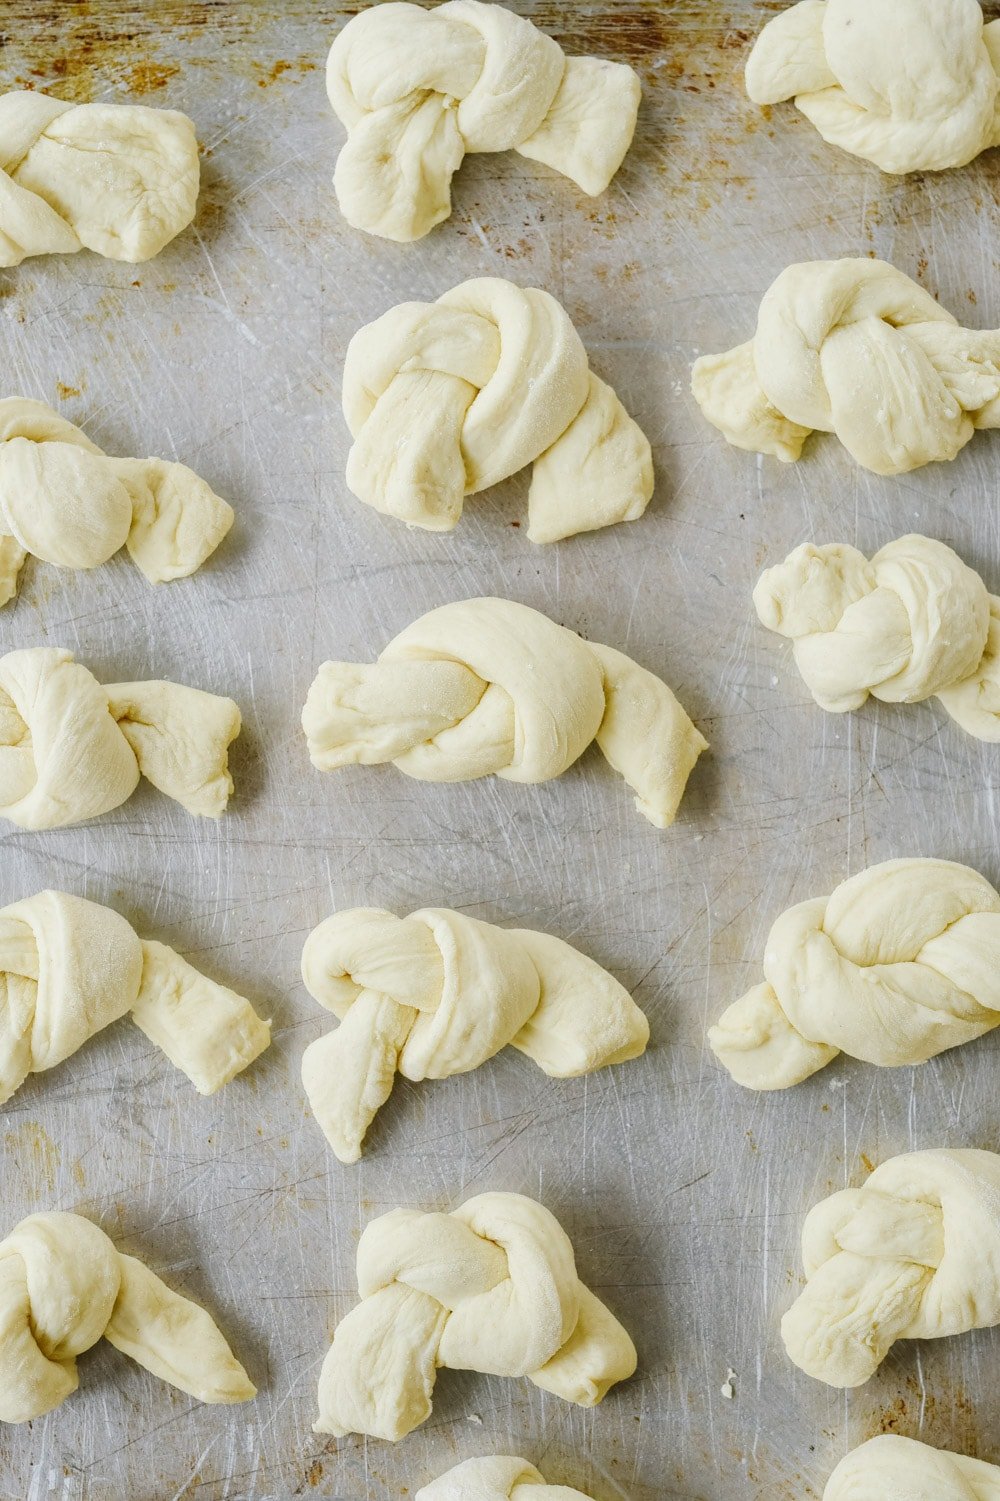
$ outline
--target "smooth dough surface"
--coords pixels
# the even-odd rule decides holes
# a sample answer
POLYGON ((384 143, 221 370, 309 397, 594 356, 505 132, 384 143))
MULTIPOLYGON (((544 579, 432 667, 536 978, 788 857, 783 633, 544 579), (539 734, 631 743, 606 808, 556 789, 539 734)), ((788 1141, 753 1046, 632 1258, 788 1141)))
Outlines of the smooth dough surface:
POLYGON ((376 510, 428 531, 449 531, 460 521, 465 497, 480 492, 534 464, 529 494, 529 539, 540 544, 641 517, 653 493, 651 445, 611 389, 591 372, 581 340, 563 307, 545 291, 519 287, 503 278, 479 278, 462 283, 432 303, 411 302, 398 305, 354 335, 348 347, 343 378, 343 410, 354 441, 347 462, 347 483, 353 494, 376 510))
POLYGON ((1000 742, 1000 659, 997 636, 1000 625, 1000 599, 990 595, 980 577, 945 544, 914 534, 888 544, 870 560, 846 543, 797 547, 783 563, 764 572, 754 591, 754 604, 762 624, 792 640, 796 665, 817 704, 833 713, 859 709, 870 694, 885 702, 914 703, 936 696, 956 721, 978 739, 1000 742))
POLYGON ((751 53, 746 70, 747 93, 760 105, 792 100, 826 140, 894 175, 964 166, 981 152, 1000 143, 1000 23, 985 24, 980 0, 800 0, 766 24, 751 53))
POLYGON ((649 1023, 623 987, 606 970, 565 942, 542 932, 503 929, 450 909, 424 909, 402 919, 381 909, 350 909, 331 916, 310 933, 302 954, 302 976, 311 995, 341 1019, 339 1028, 306 1047, 301 1075, 313 1112, 338 1158, 347 1164, 358 1161, 367 1128, 392 1089, 397 1072, 408 1079, 444 1078, 476 1068, 508 1044, 528 1055, 551 1077, 573 1077, 641 1055, 648 1041, 649 1023))
POLYGON ((830 897, 798 903, 779 917, 770 930, 763 957, 765 980, 732 1005, 709 1032, 709 1045, 738 1083, 756 1090, 778 1090, 796 1085, 831 1062, 839 1052, 880 1066, 913 1066, 1000 1027, 1000 895, 984 877, 960 864, 918 857, 876 864, 842 883, 830 897))
POLYGON ((873 1375, 897 1339, 938 1339, 1000 1324, 1000 1156, 979 1150, 941 1150, 911 1153, 893 1158, 875 1170, 862 1188, 838 1192, 815 1207, 805 1221, 801 1246, 807 1286, 782 1320, 782 1337, 792 1362, 809 1375, 841 1390, 862 1385, 873 1375))
POLYGON ((893 266, 878 260, 850 258, 794 264, 781 273, 761 301, 756 333, 752 341, 722 354, 700 357, 693 368, 692 391, 705 417, 736 447, 795 462, 812 431, 833 432, 861 466, 881 475, 900 475, 929 463, 953 460, 977 430, 1000 427, 1000 331, 966 330, 919 285, 893 266))
POLYGON ((198 145, 191 121, 181 113, 135 105, 71 104, 34 91, 14 91, 0 95, 0 267, 13 267, 29 256, 90 250, 125 263, 151 259, 194 219, 200 173, 198 145))
POLYGON ((824 1493, 823 1501, 892 1501, 896 1497, 908 1501, 1000 1501, 1000 1467, 953 1453, 936 1449, 912 1439, 888 1434, 875 1438, 857 1448, 842 1461, 831 1476, 824 1493))
POLYGON ((466 153, 512 150, 555 169, 592 196, 604 192, 625 156, 634 134, 641 91, 638 75, 627 66, 592 57, 567 57, 557 43, 524 18, 499 5, 472 0, 450 0, 430 10, 408 3, 371 4, 348 22, 334 40, 326 66, 329 102, 349 134, 336 165, 334 184, 341 212, 352 226, 401 243, 420 239, 451 213, 451 180, 466 153))
POLYGON ((240 711, 232 700, 171 682, 157 681, 103 685, 67 651, 54 648, 27 648, 0 656, 0 815, 29 830, 73 825, 116 808, 130 796, 142 776, 195 816, 220 817, 234 788, 228 769, 228 746, 240 732, 240 711))
POLYGON ((547 1484, 539 1471, 523 1459, 507 1456, 492 1456, 467 1460, 416 1492, 415 1501, 592 1501, 583 1493, 568 1487, 547 1484))
POLYGON ((41 401, 12 398, 0 400, 0 607, 15 596, 19 571, 28 555, 65 568, 90 569, 109 560, 123 545, 150 582, 157 583, 192 575, 215 550, 232 526, 234 511, 201 479, 183 464, 154 459, 114 459, 103 453, 83 432, 41 401))
POLYGON ((672 824, 691 770, 707 744, 666 684, 614 649, 588 642, 531 608, 502 599, 482 598, 447 604, 421 617, 391 642, 374 665, 325 662, 311 685, 301 719, 313 764, 320 770, 391 762, 407 774, 428 781, 461 781, 494 774, 521 783, 543 782, 561 775, 593 741, 636 794, 636 807, 659 828, 672 824))
POLYGON ((161 1379, 207 1404, 246 1402, 257 1392, 210 1316, 199 1305, 174 1292, 138 1260, 118 1252, 110 1239, 92 1222, 74 1213, 39 1213, 22 1221, 0 1244, 0 1422, 21 1423, 40 1417, 62 1403, 78 1386, 76 1359, 103 1338, 161 1379))
POLYGON ((356 1260, 360 1303, 339 1323, 320 1374, 318 1432, 338 1435, 359 1433, 395 1442, 428 1419, 438 1368, 447 1367, 509 1377, 523 1376, 562 1399, 588 1408, 601 1401, 612 1385, 629 1377, 636 1368, 636 1351, 627 1333, 605 1306, 578 1279, 571 1243, 553 1215, 539 1203, 518 1194, 493 1192, 477 1196, 450 1213, 397 1209, 370 1222, 361 1236, 356 1260))

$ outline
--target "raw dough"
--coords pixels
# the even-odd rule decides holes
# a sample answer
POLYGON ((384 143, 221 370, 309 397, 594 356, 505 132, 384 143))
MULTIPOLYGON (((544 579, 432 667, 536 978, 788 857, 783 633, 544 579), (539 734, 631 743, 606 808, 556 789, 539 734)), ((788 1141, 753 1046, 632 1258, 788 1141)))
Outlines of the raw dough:
POLYGON ((782 1321, 782 1335, 790 1358, 802 1371, 836 1388, 860 1387, 873 1375, 897 1339, 939 1339, 1000 1324, 1000 1155, 978 1150, 938 1150, 901 1155, 879 1166, 862 1188, 838 1192, 815 1207, 806 1218, 802 1243, 806 1287, 782 1321))
POLYGON ((823 1501, 892 1501, 895 1497, 909 1501, 1000 1501, 1000 1467, 933 1448, 911 1439, 888 1434, 875 1438, 856 1449, 843 1460, 831 1476, 824 1493, 823 1501))
POLYGON ((501 278, 480 278, 463 283, 432 303, 402 303, 356 333, 348 347, 343 380, 343 410, 354 441, 348 458, 347 483, 353 494, 376 510, 430 531, 452 530, 460 519, 465 496, 483 491, 534 463, 529 496, 529 539, 542 544, 642 516, 654 490, 650 444, 612 390, 589 370, 585 349, 564 308, 544 290, 521 288, 501 278))
POLYGON ((508 1044, 528 1055, 551 1077, 573 1077, 641 1055, 648 1041, 649 1023, 623 987, 602 967, 560 939, 532 930, 506 930, 448 909, 424 909, 402 919, 380 909, 354 909, 333 915, 311 932, 303 950, 302 974, 309 993, 341 1019, 342 1025, 305 1049, 301 1074, 312 1109, 337 1157, 344 1163, 357 1162, 368 1126, 392 1090, 397 1070, 407 1079, 444 1078, 476 1068, 508 1044))
POLYGON ((124 546, 150 582, 157 583, 190 575, 211 555, 230 529, 235 514, 192 470, 181 464, 157 459, 114 459, 104 454, 82 431, 42 402, 13 398, 0 400, 0 607, 16 594, 18 574, 27 554, 60 567, 89 569, 105 562, 124 546))
POLYGON ((0 267, 15 266, 28 256, 76 252, 86 247, 115 260, 138 263, 154 256, 193 220, 200 175, 198 146, 191 120, 181 113, 133 105, 89 104, 74 105, 34 91, 13 91, 0 96, 0 267))
POLYGON ((763 106, 791 99, 827 141, 894 174, 960 167, 1000 141, 1000 23, 985 25, 979 0, 802 0, 767 23, 749 57, 745 80, 750 98, 763 106))
POLYGON ((20 1423, 40 1417, 58 1406, 79 1387, 76 1359, 103 1338, 144 1368, 203 1403, 247 1402, 257 1391, 206 1310, 170 1289, 140 1261, 118 1252, 110 1239, 92 1222, 74 1213, 38 1213, 22 1221, 0 1244, 0 1422, 20 1423))
POLYGON ((764 980, 728 1009, 708 1035, 711 1048, 738 1082, 757 1091, 793 1087, 831 1062, 840 1051, 874 1064, 893 1067, 915 1065, 1000 1027, 1000 896, 985 878, 961 864, 918 858, 878 863, 841 884, 830 897, 803 902, 787 910, 772 926, 765 948, 764 980))
POLYGON ((132 794, 142 775, 195 816, 220 817, 234 788, 228 769, 228 746, 241 730, 240 709, 229 699, 166 681, 101 685, 67 650, 29 647, 0 657, 0 814, 25 829, 57 828, 81 822, 116 808, 132 794))
POLYGON ((884 702, 919 702, 936 695, 959 725, 980 739, 1000 743, 1000 599, 990 595, 980 577, 946 545, 916 534, 888 544, 869 561, 849 544, 801 545, 781 564, 764 572, 753 593, 757 614, 764 625, 793 641, 795 662, 816 703, 833 713, 860 709, 870 694, 884 702))
POLYGON ((526 1461, 515 1457, 497 1456, 472 1459, 460 1464, 417 1492, 414 1501, 591 1501, 584 1494, 572 1488, 546 1484, 542 1475, 526 1461))
POLYGON ((470 0, 452 0, 430 11, 408 3, 372 4, 347 23, 333 43, 327 65, 327 90, 334 110, 349 132, 333 179, 341 211, 352 226, 395 241, 418 240, 451 214, 451 179, 467 153, 514 150, 569 177, 589 196, 604 192, 622 162, 633 137, 641 94, 640 79, 630 67, 592 57, 567 58, 558 44, 528 21, 499 5, 470 0))
POLYGON ((701 357, 694 366, 692 390, 705 416, 735 446, 794 462, 812 430, 835 433, 859 464, 882 476, 906 473, 928 463, 953 459, 977 430, 1000 427, 1000 331, 968 331, 915 282, 884 261, 853 258, 795 264, 781 274, 762 299, 755 339, 722 355, 701 357))
POLYGON ((212 1094, 248 1066, 270 1043, 270 1024, 261 1020, 245 998, 205 977, 172 949, 155 941, 141 941, 128 922, 113 910, 66 893, 48 890, 0 909, 0 1014, 0 1104, 5 1103, 31 1073, 44 1071, 65 1060, 100 1030, 129 1013, 141 1030, 185 1073, 201 1094, 212 1094))
POLYGON ((449 604, 425 614, 388 644, 375 665, 328 662, 319 668, 301 715, 312 761, 319 770, 390 761, 407 774, 428 781, 461 781, 494 774, 516 782, 538 783, 561 775, 595 739, 605 757, 637 794, 636 807, 660 829, 672 824, 692 768, 707 744, 664 682, 612 648, 589 642, 526 606, 501 599, 479 598, 449 604))
POLYGON ((599 1403, 612 1385, 633 1375, 637 1356, 630 1337, 606 1307, 578 1279, 571 1243, 551 1212, 531 1199, 514 1193, 486 1193, 469 1200, 449 1214, 397 1209, 370 1222, 361 1237, 356 1258, 360 1303, 340 1322, 320 1374, 318 1432, 336 1434, 361 1433, 390 1441, 402 1439, 428 1418, 438 1368, 447 1367, 509 1377, 526 1376, 545 1391, 587 1408, 599 1403))

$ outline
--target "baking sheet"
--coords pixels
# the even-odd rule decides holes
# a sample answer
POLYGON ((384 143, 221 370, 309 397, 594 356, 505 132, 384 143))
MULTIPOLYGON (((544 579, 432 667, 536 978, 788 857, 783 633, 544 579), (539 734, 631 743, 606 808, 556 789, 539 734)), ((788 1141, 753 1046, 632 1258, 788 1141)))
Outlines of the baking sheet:
POLYGON ((5 1498, 400 1498, 471 1454, 515 1451, 602 1501, 813 1498, 850 1445, 884 1428, 1000 1461, 997 1334, 898 1348, 867 1388, 845 1397, 800 1376, 783 1357, 776 1324, 798 1281, 797 1233, 806 1207, 897 1151, 941 1145, 999 1147, 996 1037, 899 1074, 840 1061, 792 1094, 756 1098, 739 1090, 704 1051, 704 1025, 758 977, 765 932, 776 913, 872 862, 905 853, 956 858, 997 879, 997 750, 966 738, 937 708, 873 706, 850 719, 824 715, 809 702, 783 644, 754 624, 749 591, 761 568, 803 540, 847 540, 869 550, 912 529, 944 539, 998 588, 997 434, 979 435, 955 463, 891 481, 863 474, 829 438, 791 469, 730 450, 701 420, 686 389, 691 359, 749 336, 761 292, 790 260, 869 252, 894 260, 975 326, 999 322, 997 153, 958 173, 895 182, 825 145, 789 106, 764 117, 738 83, 747 40, 779 5, 740 0, 517 1, 565 46, 634 62, 646 86, 637 142, 606 197, 592 202, 546 169, 513 156, 468 158, 456 181, 454 217, 420 244, 400 248, 350 231, 337 216, 330 180, 342 133, 326 104, 321 71, 333 31, 354 6, 282 3, 0 3, 3 77, 77 99, 142 100, 188 111, 204 144, 204 186, 196 226, 140 268, 83 255, 32 261, 0 277, 0 340, 6 392, 48 399, 113 454, 157 453, 189 462, 238 508, 235 532, 196 578, 152 591, 125 557, 88 575, 29 564, 19 602, 0 615, 0 646, 66 645, 106 680, 169 676, 236 697, 246 724, 232 757, 238 795, 220 826, 194 820, 148 787, 107 818, 79 830, 2 834, 2 901, 52 885, 108 902, 274 1017, 274 1047, 246 1076, 206 1101, 125 1021, 16 1094, 0 1118, 3 1228, 41 1207, 77 1208, 215 1313, 262 1390, 251 1406, 199 1407, 103 1346, 80 1361, 81 1393, 42 1421, 0 1432, 0 1494, 5 1498), (539 551, 526 541, 524 477, 474 501, 451 537, 411 532, 364 509, 346 493, 338 375, 349 334, 391 305, 487 273, 550 289, 570 310, 594 362, 653 440, 659 485, 645 520, 539 551), (654 831, 595 751, 555 784, 424 786, 384 767, 323 776, 310 768, 297 718, 315 667, 329 655, 365 661, 426 608, 480 592, 519 599, 663 674, 711 740, 673 831, 654 831), (577 943, 632 987, 654 1029, 645 1059, 580 1081, 552 1082, 513 1052, 461 1079, 395 1088, 358 1167, 339 1167, 305 1109, 298 1058, 329 1021, 297 980, 304 935, 334 908, 364 903, 405 910, 441 903, 502 923, 538 925, 577 943), (538 1195, 572 1236, 582 1274, 635 1333, 640 1373, 588 1413, 519 1382, 444 1372, 430 1422, 399 1446, 313 1436, 316 1377, 333 1326, 354 1302, 353 1250, 366 1220, 396 1204, 447 1207, 490 1187, 538 1195))

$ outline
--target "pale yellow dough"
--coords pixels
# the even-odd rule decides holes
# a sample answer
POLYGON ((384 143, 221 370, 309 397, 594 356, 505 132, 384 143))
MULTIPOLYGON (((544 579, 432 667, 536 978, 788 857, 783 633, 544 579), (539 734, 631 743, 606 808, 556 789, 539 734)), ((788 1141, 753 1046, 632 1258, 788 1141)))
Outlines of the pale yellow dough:
POLYGON ((135 105, 71 104, 34 91, 13 91, 0 96, 0 267, 13 267, 29 256, 75 252, 86 248, 118 261, 141 262, 154 256, 194 219, 200 172, 198 146, 191 120, 181 113, 135 105))
POLYGON ((509 1377, 525 1377, 562 1399, 588 1408, 601 1401, 611 1386, 633 1375, 637 1356, 630 1337, 606 1307, 578 1279, 572 1246, 551 1212, 533 1200, 513 1193, 484 1193, 447 1214, 397 1208, 367 1224, 356 1253, 360 1303, 340 1322, 320 1374, 318 1433, 360 1433, 390 1441, 399 1441, 429 1417, 437 1369, 447 1367, 509 1377))
POLYGON ((562 940, 534 930, 505 930, 450 909, 424 909, 402 919, 380 909, 354 909, 335 914, 312 931, 304 947, 301 973, 312 996, 342 1019, 340 1027, 307 1047, 302 1062, 303 1082, 314 1113, 337 1157, 346 1164, 358 1161, 368 1125, 391 1092, 397 1071, 407 1079, 443 1078, 477 1068, 508 1044, 529 1056, 551 1077, 572 1077, 640 1056, 649 1038, 648 1021, 625 990, 606 970, 562 940))
POLYGON ((27 829, 56 828, 78 823, 116 808, 133 793, 141 775, 195 816, 220 817, 234 788, 228 769, 228 746, 240 732, 240 711, 230 699, 166 681, 103 685, 67 651, 53 648, 26 648, 0 657, 0 815, 27 829))
POLYGON ((700 357, 693 368, 692 389, 705 417, 736 447, 795 462, 812 431, 834 432, 858 463, 880 475, 900 475, 932 462, 953 460, 977 430, 1000 427, 1000 331, 967 330, 914 281, 884 261, 849 259, 794 264, 780 275, 762 299, 754 340, 724 354, 700 357))
POLYGON ((458 781, 493 775, 524 783, 544 782, 563 773, 593 741, 636 794, 636 807, 660 829, 672 824, 692 768, 707 744, 666 684, 612 648, 589 642, 528 607, 502 599, 482 598, 448 604, 421 617, 391 642, 374 665, 328 662, 319 668, 301 716, 313 765, 327 771, 353 764, 393 763, 408 775, 428 781, 458 781))
POLYGON ((460 520, 465 497, 482 492, 533 463, 528 502, 530 540, 542 544, 641 517, 653 493, 651 445, 610 388, 590 371, 584 347, 564 308, 549 294, 498 278, 480 278, 460 284, 433 303, 402 303, 356 333, 348 346, 343 379, 343 410, 354 441, 347 462, 347 483, 353 494, 376 510, 428 531, 452 530, 460 520))
POLYGON ((964 166, 981 152, 1000 143, 1000 22, 986 25, 979 0, 801 0, 767 23, 752 50, 745 73, 749 97, 762 106, 791 99, 826 140, 894 175, 964 166))
POLYGON ((891 1159, 875 1170, 862 1188, 838 1192, 815 1207, 805 1221, 801 1246, 807 1285, 782 1321, 782 1336, 792 1362, 812 1377, 840 1389, 858 1387, 872 1377, 897 1339, 938 1339, 1000 1324, 1000 1155, 974 1149, 914 1152, 891 1159))
POLYGON ((915 703, 936 696, 960 726, 979 739, 1000 743, 1000 599, 990 595, 980 577, 945 544, 912 534, 885 546, 869 561, 849 544, 803 545, 761 576, 752 596, 762 624, 793 641, 796 664, 817 705, 834 713, 860 709, 870 694, 885 702, 915 703))
POLYGON ((110 1239, 92 1222, 74 1213, 39 1213, 24 1220, 0 1244, 0 1422, 20 1423, 38 1418, 63 1403, 78 1387, 76 1360, 102 1338, 161 1379, 205 1403, 226 1404, 247 1401, 257 1392, 210 1316, 199 1305, 174 1292, 138 1260, 118 1252, 110 1239))
POLYGON ((507 1456, 493 1456, 467 1460, 416 1492, 415 1501, 591 1501, 584 1493, 568 1487, 546 1484, 542 1474, 525 1460, 507 1456))
POLYGON ((591 196, 604 192, 625 156, 634 134, 641 91, 638 75, 629 67, 593 57, 567 57, 557 43, 524 18, 501 6, 473 0, 452 0, 431 10, 409 3, 372 3, 345 25, 333 42, 326 70, 330 102, 349 135, 337 161, 334 182, 340 209, 351 226, 403 243, 421 238, 451 213, 451 180, 466 153, 513 151, 558 170, 591 196))
POLYGON ((765 980, 732 1005, 709 1032, 709 1044, 738 1083, 755 1090, 778 1090, 796 1085, 831 1062, 841 1052, 879 1066, 900 1067, 920 1064, 945 1051, 972 1041, 1000 1025, 1000 895, 984 877, 963 865, 918 857, 876 864, 841 884, 830 897, 798 903, 779 917, 768 935, 764 958, 765 980))
MULTIPOLYGON (((953 1453, 940 1450, 908 1438, 887 1434, 875 1438, 857 1448, 838 1465, 824 1490, 823 1501, 906 1501, 1000 1501, 1000 1467, 953 1453)), ((440 1501, 448 1501, 446 1492, 440 1501)))
POLYGON ((66 568, 91 569, 109 560, 123 545, 150 582, 157 583, 191 575, 214 552, 231 527, 235 513, 193 470, 181 464, 157 459, 114 459, 103 453, 82 431, 42 402, 11 397, 0 401, 0 607, 16 594, 18 575, 27 555, 66 568))
POLYGON ((230 989, 209 980, 172 949, 156 941, 142 941, 124 918, 109 908, 51 889, 0 909, 0 1104, 5 1103, 31 1073, 49 1070, 72 1055, 95 1034, 127 1014, 202 1093, 212 1094, 243 1070, 270 1045, 270 1024, 260 1019, 248 1001, 230 989))

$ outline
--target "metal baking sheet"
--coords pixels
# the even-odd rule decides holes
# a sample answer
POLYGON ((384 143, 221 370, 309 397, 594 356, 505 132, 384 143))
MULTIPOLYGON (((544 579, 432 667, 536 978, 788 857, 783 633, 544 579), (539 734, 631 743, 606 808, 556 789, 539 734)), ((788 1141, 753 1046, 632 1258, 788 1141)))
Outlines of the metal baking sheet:
POLYGON ((946 540, 1000 587, 996 435, 980 435, 955 463, 891 481, 864 475, 830 439, 790 469, 730 450, 701 420, 686 387, 691 359, 748 337, 761 292, 790 260, 860 253, 888 257, 977 327, 999 323, 997 154, 947 176, 893 180, 827 147, 789 106, 762 115, 739 87, 747 41, 780 5, 749 0, 516 0, 568 48, 633 61, 646 85, 637 142, 606 197, 592 202, 546 169, 513 156, 468 158, 456 181, 454 217, 418 245, 399 247, 351 232, 337 215, 330 178, 342 134, 325 101, 322 70, 331 35, 353 7, 337 4, 0 0, 4 87, 26 83, 77 100, 140 100, 189 112, 204 144, 204 186, 196 224, 149 265, 126 267, 90 255, 32 261, 0 277, 0 337, 5 391, 48 399, 114 454, 159 453, 189 462, 238 508, 232 537, 196 579, 152 591, 126 558, 86 575, 29 565, 19 601, 0 616, 0 644, 64 644, 107 680, 166 675, 235 696, 246 721, 232 758, 238 794, 221 825, 196 821, 147 787, 116 813, 79 830, 2 834, 2 900, 52 884, 111 904, 274 1016, 274 1047, 245 1077, 206 1101, 125 1021, 16 1094, 0 1119, 3 1228, 40 1207, 78 1208, 216 1314, 262 1390, 256 1403, 202 1408, 102 1347, 81 1360, 81 1392, 44 1420, 0 1432, 0 1496, 11 1499, 404 1498, 464 1456, 515 1451, 602 1501, 806 1501, 850 1446, 885 1428, 1000 1461, 1000 1335, 898 1348, 868 1387, 844 1397, 796 1373, 784 1357, 776 1326, 799 1281, 797 1235, 805 1208, 894 1152, 939 1145, 1000 1147, 997 1037, 898 1074, 841 1061, 792 1094, 756 1098, 737 1089, 704 1051, 705 1024, 758 976, 763 940, 776 913, 878 859, 910 853, 966 860, 997 881, 998 757, 930 707, 878 707, 837 719, 811 704, 782 644, 755 625, 749 591, 760 569, 803 540, 847 540, 869 550, 912 529, 946 540), (413 533, 362 508, 344 487, 347 436, 337 406, 342 355, 352 331, 390 306, 486 273, 548 288, 567 305, 593 358, 653 440, 659 485, 645 520, 539 551, 525 540, 523 477, 474 502, 452 536, 413 533), (673 831, 651 829, 595 751, 555 784, 423 786, 385 767, 322 776, 310 768, 297 718, 315 667, 329 655, 368 661, 407 622, 435 604, 482 592, 518 599, 662 672, 711 740, 673 831), (297 978, 303 937, 330 909, 364 903, 407 911, 428 903, 547 929, 576 942, 630 984, 653 1024, 646 1058, 580 1081, 551 1082, 515 1053, 448 1083, 398 1084, 358 1167, 339 1167, 307 1112, 298 1069, 302 1048, 328 1024, 297 978), (523 1190, 544 1200, 571 1233, 582 1274, 635 1333, 640 1372, 593 1411, 572 1409, 523 1382, 442 1373, 431 1421, 399 1446, 314 1436, 315 1379, 334 1324, 354 1302, 353 1253, 364 1222, 396 1204, 446 1207, 487 1188, 523 1190))

